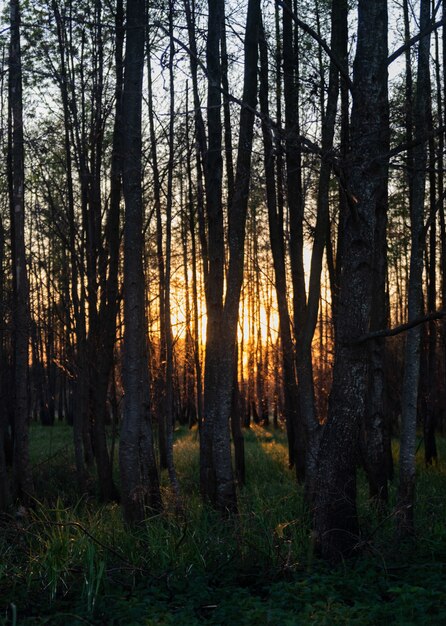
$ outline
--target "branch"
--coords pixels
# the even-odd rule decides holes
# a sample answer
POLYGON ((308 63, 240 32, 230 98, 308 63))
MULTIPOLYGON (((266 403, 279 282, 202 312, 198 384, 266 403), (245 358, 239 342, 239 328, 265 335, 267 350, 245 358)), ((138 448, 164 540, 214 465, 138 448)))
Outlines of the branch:
POLYGON ((358 338, 346 343, 346 345, 358 345, 374 339, 385 338, 397 335, 402 333, 422 324, 446 317, 446 309, 440 309, 442 310, 435 311, 423 316, 416 318, 411 321, 389 329, 384 329, 370 332, 358 338))
MULTIPOLYGON (((263 122, 276 133, 282 131, 271 117, 265 115, 228 91, 221 86, 219 86, 220 93, 233 103, 238 105, 243 108, 252 112, 257 118, 263 122)), ((172 40, 192 58, 193 58, 204 74, 206 78, 209 78, 206 66, 198 56, 192 52, 190 48, 185 42, 174 36, 172 40)), ((321 149, 309 140, 308 140, 301 136, 300 139, 307 147, 307 152, 312 153, 321 154, 321 149)), ((156 21, 152 23, 166 34, 170 36, 167 28, 160 21, 156 21)))
POLYGON ((436 29, 446 25, 446 18, 442 18, 442 19, 438 21, 431 24, 428 28, 409 39, 406 43, 401 46, 396 50, 388 57, 387 64, 389 65, 393 62, 410 47, 424 37, 428 35, 436 29))
POLYGON ((289 13, 296 25, 313 38, 321 47, 326 53, 335 66, 346 83, 351 93, 353 90, 353 84, 348 74, 345 69, 324 39, 312 28, 307 24, 298 18, 290 8, 283 0, 276 0, 276 3, 285 11, 289 13))

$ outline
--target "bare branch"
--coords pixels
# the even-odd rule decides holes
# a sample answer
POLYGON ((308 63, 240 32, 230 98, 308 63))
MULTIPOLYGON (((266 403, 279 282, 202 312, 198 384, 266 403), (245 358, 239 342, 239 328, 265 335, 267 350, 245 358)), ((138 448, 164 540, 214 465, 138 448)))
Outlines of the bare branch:
POLYGON ((440 309, 442 310, 435 311, 423 316, 418 317, 411 321, 397 326, 393 328, 370 332, 349 342, 344 342, 349 345, 358 345, 374 339, 385 338, 398 335, 422 324, 440 319, 446 317, 446 309, 440 309))
POLYGON ((290 8, 283 0, 276 0, 276 2, 282 9, 290 14, 295 24, 314 39, 321 47, 325 51, 327 55, 337 68, 340 74, 351 92, 353 91, 353 84, 348 74, 342 64, 337 58, 325 40, 312 28, 307 24, 298 18, 290 8))
POLYGON ((435 30, 441 27, 446 25, 446 18, 442 18, 442 19, 438 21, 433 23, 427 28, 412 37, 389 56, 387 62, 389 66, 392 63, 402 54, 409 48, 416 43, 421 39, 431 33, 435 30))

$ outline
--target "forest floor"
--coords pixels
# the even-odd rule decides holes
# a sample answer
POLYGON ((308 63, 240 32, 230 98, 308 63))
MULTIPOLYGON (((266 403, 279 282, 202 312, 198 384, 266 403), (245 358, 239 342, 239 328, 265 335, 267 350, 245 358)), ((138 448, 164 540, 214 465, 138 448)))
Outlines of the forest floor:
POLYGON ((290 626, 312 624, 405 624, 446 624, 446 441, 440 441, 440 461, 436 467, 424 469, 420 445, 417 491, 417 537, 405 546, 395 543, 392 508, 396 482, 391 489, 391 502, 388 512, 380 515, 368 501, 364 478, 360 476, 361 555, 334 568, 319 561, 313 554, 308 514, 303 504, 302 490, 296 487, 293 472, 287 468, 285 433, 255 426, 246 434, 247 484, 239 493, 240 512, 236 519, 225 521, 201 502, 198 490, 198 443, 196 431, 181 429, 176 432, 175 456, 184 502, 184 512, 176 515, 166 478, 162 477, 166 512, 148 520, 144 527, 129 532, 123 525, 119 505, 99 505, 94 496, 79 498, 76 488, 70 428, 57 424, 51 429, 33 425, 31 435, 32 455, 36 485, 36 506, 31 510, 18 510, 15 517, 0 519, 0 625, 173 625, 290 626))

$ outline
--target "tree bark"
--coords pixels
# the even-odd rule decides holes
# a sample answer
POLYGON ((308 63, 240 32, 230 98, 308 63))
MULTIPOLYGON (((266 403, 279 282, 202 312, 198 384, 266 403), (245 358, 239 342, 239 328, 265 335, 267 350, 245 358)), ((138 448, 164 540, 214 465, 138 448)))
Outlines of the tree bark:
MULTIPOLYGON (((327 158, 333 147, 339 89, 339 69, 331 59, 326 109, 323 116, 321 144, 322 148, 322 160, 320 168, 317 201, 317 215, 311 261, 308 295, 308 300, 299 339, 296 346, 297 369, 301 410, 307 431, 306 470, 306 497, 312 501, 317 466, 317 457, 321 430, 316 414, 314 392, 312 354, 312 343, 317 322, 321 289, 321 279, 323 256, 329 228, 329 190, 331 174, 331 163, 327 158)), ((342 58, 342 54, 348 34, 347 20, 348 14, 348 4, 346 0, 334 0, 332 4, 331 29, 331 50, 337 58, 342 58)))
POLYGON ((21 17, 19 0, 10 0, 10 29, 9 88, 9 103, 11 114, 11 179, 12 185, 10 201, 13 284, 13 368, 14 421, 13 484, 15 494, 25 503, 30 503, 34 492, 29 455, 29 441, 28 352, 30 326, 29 293, 25 244, 25 188, 22 77, 20 34, 21 17))
POLYGON ((6 381, 6 373, 8 368, 7 357, 5 347, 5 333, 4 328, 6 321, 4 300, 5 292, 4 276, 5 240, 5 233, 2 220, 0 215, 0 365, 2 373, 0 384, 0 513, 6 510, 10 501, 10 485, 7 471, 6 456, 6 437, 8 426, 8 406, 6 400, 6 394, 7 390, 6 381))
POLYGON ((345 241, 339 299, 339 311, 336 317, 336 341, 332 391, 330 397, 328 418, 321 441, 314 502, 314 528, 318 545, 324 558, 336 560, 353 552, 358 542, 359 528, 356 507, 356 472, 358 461, 360 426, 364 415, 367 386, 368 356, 367 349, 358 345, 345 345, 348 338, 367 330, 370 322, 372 295, 371 283, 374 252, 374 239, 377 205, 387 184, 388 124, 387 73, 387 1, 379 0, 371 3, 366 0, 360 0, 358 6, 358 36, 354 72, 353 107, 352 111, 350 164, 348 179, 352 193, 344 233, 345 241))
POLYGON ((304 437, 303 441, 295 442, 295 449, 299 450, 294 460, 298 482, 304 482, 305 476, 307 447, 308 443, 304 423, 305 415, 302 411, 311 400, 307 392, 312 389, 312 372, 308 370, 308 359, 304 359, 304 354, 300 349, 307 305, 303 257, 303 216, 304 206, 302 190, 301 155, 299 120, 299 56, 296 44, 293 23, 292 4, 290 0, 285 0, 283 14, 283 59, 285 126, 285 140, 286 186, 290 228, 289 249, 293 295, 293 321, 296 351, 296 365, 298 380, 299 411, 297 420, 304 422, 295 430, 295 437, 304 437))
POLYGON ((144 60, 145 0, 134 0, 127 5, 124 93, 123 124, 124 131, 123 152, 123 187, 125 204, 124 255, 124 348, 123 366, 124 408, 119 452, 121 476, 123 514, 127 523, 139 523, 145 518, 147 505, 158 511, 161 507, 161 498, 154 456, 148 399, 148 366, 143 261, 143 218, 141 176, 141 160, 142 144, 141 131, 142 87, 144 60))
POLYGON ((166 452, 167 468, 170 482, 174 492, 177 506, 180 506, 180 491, 174 463, 173 452, 174 411, 174 390, 173 386, 174 368, 173 342, 170 313, 171 305, 170 301, 171 283, 172 229, 173 180, 174 172, 174 117, 175 113, 174 104, 175 99, 173 65, 174 60, 173 23, 173 0, 169 1, 169 26, 170 44, 169 67, 170 107, 168 144, 169 153, 168 168, 168 177, 166 215, 166 254, 165 277, 165 303, 164 307, 166 338, 166 452))
MULTIPOLYGON (((370 341, 368 348, 369 352, 369 359, 368 388, 364 420, 363 457, 364 466, 369 484, 369 494, 380 506, 388 501, 388 487, 389 469, 388 465, 390 438, 388 434, 389 422, 387 417, 385 364, 386 356, 386 344, 383 338, 378 338, 370 341)), ((373 297, 371 310, 370 327, 370 332, 386 327, 388 323, 386 296, 387 258, 387 243, 386 239, 387 217, 387 190, 383 190, 380 202, 377 207, 375 231, 375 246, 372 281, 373 297)))
MULTIPOLYGON (((263 115, 262 126, 266 191, 268 212, 270 242, 273 260, 276 293, 279 317, 279 331, 281 344, 284 398, 285 404, 285 416, 289 449, 289 466, 293 468, 296 458, 302 463, 305 453, 303 424, 299 418, 298 403, 298 394, 294 363, 294 353, 287 297, 287 286, 283 224, 283 217, 280 213, 280 209, 276 189, 275 170, 274 157, 274 146, 272 130, 270 126, 266 121, 269 117, 268 74, 268 52, 262 24, 260 43, 260 90, 259 95, 261 111, 263 115)), ((298 476, 303 471, 299 469, 298 476)))
MULTIPOLYGON (((116 81, 115 94, 116 101, 113 133, 112 158, 110 176, 110 200, 106 231, 106 241, 108 252, 108 264, 104 258, 100 268, 100 277, 102 285, 102 296, 98 313, 96 336, 92 337, 92 347, 97 349, 97 357, 92 356, 90 364, 93 375, 91 383, 92 412, 95 428, 95 451, 101 497, 104 501, 118 500, 118 492, 113 480, 112 469, 113 460, 108 451, 105 426, 106 422, 107 397, 114 361, 114 349, 116 333, 116 318, 118 306, 118 281, 120 234, 120 213, 122 162, 122 99, 123 77, 124 11, 122 0, 117 0, 115 19, 116 45, 115 52, 116 81)), ((99 165, 96 169, 100 171, 99 165)))
MULTIPOLYGON (((430 34, 420 40, 418 52, 418 64, 413 118, 415 146, 413 150, 413 170, 408 172, 412 180, 411 193, 411 240, 410 271, 408 293, 408 318, 409 322, 422 314, 422 287, 424 238, 424 209, 427 156, 426 134, 428 126, 428 119, 427 115, 430 90, 429 63, 430 34)), ((421 328, 417 326, 409 330, 406 340, 402 403, 400 453, 400 476, 397 501, 397 532, 400 538, 414 533, 415 465, 418 389, 420 372, 421 328)), ((430 18, 430 0, 420 0, 420 32, 428 26, 430 18)))
POLYGON ((204 421, 201 440, 201 485, 204 496, 208 498, 223 512, 234 512, 237 508, 235 487, 231 461, 229 426, 234 375, 234 366, 238 313, 243 275, 245 230, 250 177, 251 158, 257 85, 258 34, 260 8, 258 0, 249 0, 245 41, 245 57, 243 103, 240 118, 239 145, 232 202, 228 209, 228 229, 229 259, 226 280, 226 292, 223 304, 224 251, 222 194, 221 121, 220 115, 221 107, 221 70, 219 58, 219 49, 222 8, 219 0, 210 0, 209 8, 207 60, 208 66, 208 126, 209 134, 206 183, 209 235, 209 280, 206 294, 207 316, 204 409, 204 421))

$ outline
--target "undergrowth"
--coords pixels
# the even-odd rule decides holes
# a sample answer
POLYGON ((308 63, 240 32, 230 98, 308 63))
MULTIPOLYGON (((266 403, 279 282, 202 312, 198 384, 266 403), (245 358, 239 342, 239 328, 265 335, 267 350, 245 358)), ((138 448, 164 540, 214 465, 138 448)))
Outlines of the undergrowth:
MULTIPOLYGON (((30 510, 19 509, 0 521, 0 624, 52 625, 108 624, 192 626, 196 624, 213 624, 293 626, 303 624, 446 624, 446 464, 442 459, 436 467, 424 469, 420 452, 417 491, 417 536, 411 544, 395 544, 392 510, 396 487, 391 487, 391 501, 387 513, 377 512, 368 500, 364 477, 359 479, 359 507, 362 531, 360 556, 333 569, 317 560, 313 553, 309 520, 300 488, 296 487, 293 472, 287 469, 285 433, 256 427, 246 433, 247 483, 239 492, 239 516, 225 521, 201 501, 198 490, 198 444, 196 431, 179 430, 176 434, 175 457, 184 503, 182 515, 176 514, 166 477, 162 484, 165 512, 160 515, 149 516, 144 526, 131 531, 123 526, 119 505, 100 505, 93 495, 78 497, 69 428, 59 424, 51 428, 33 426, 31 436, 36 492, 35 506, 30 510)), ((445 459, 446 445, 440 440, 440 455, 445 459)))

